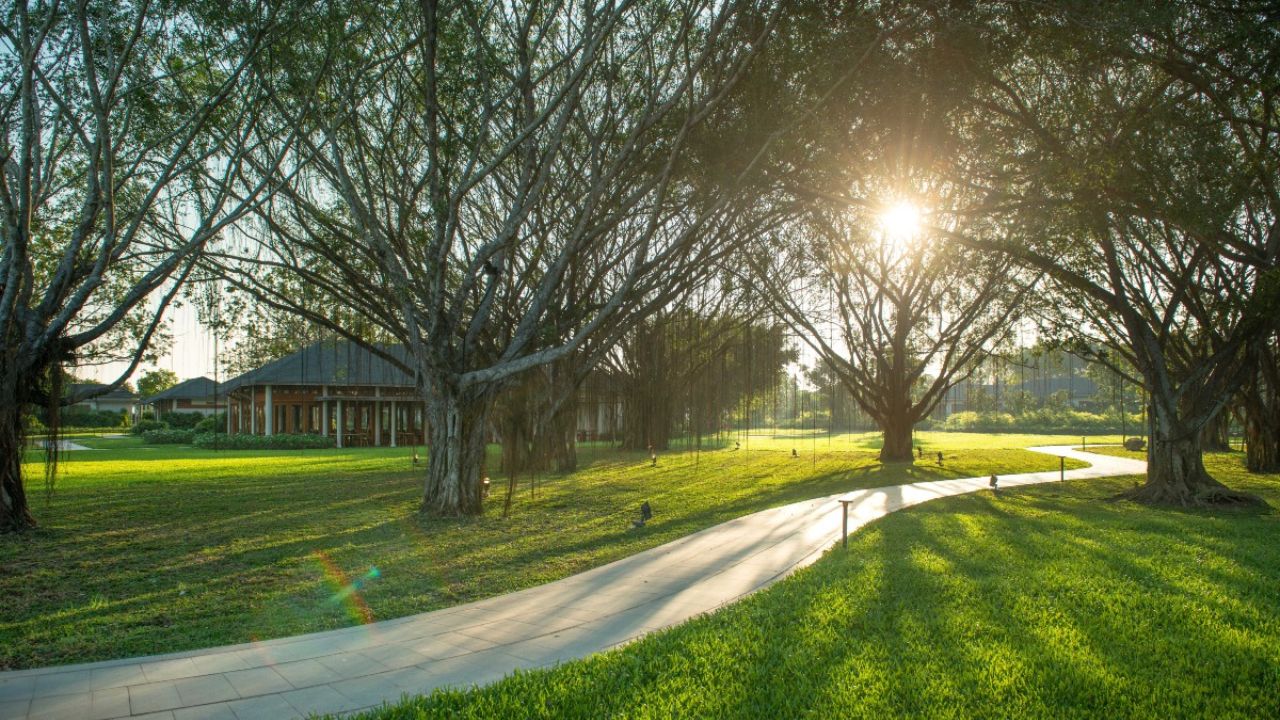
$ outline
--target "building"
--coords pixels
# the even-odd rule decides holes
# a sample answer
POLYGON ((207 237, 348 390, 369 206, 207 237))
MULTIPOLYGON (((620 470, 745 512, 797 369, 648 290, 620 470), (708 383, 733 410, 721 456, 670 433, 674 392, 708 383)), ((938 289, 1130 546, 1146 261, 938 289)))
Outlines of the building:
POLYGON ((218 387, 213 380, 206 377, 199 377, 184 381, 168 389, 143 400, 140 404, 150 412, 155 419, 160 419, 164 413, 175 412, 188 412, 199 413, 207 416, 226 409, 227 403, 225 387, 218 387))
POLYGON ((68 386, 66 393, 67 397, 74 398, 93 395, 70 406, 66 409, 76 411, 115 412, 124 412, 132 416, 139 399, 137 395, 127 390, 119 388, 105 392, 101 392, 109 386, 99 383, 75 383, 68 386))
MULTIPOLYGON (((404 446, 424 443, 425 409, 412 377, 397 365, 347 340, 324 340, 227 381, 220 389, 226 391, 228 432, 261 435, 309 433, 334 437, 337 447, 364 446, 404 446)), ((381 345, 378 349, 409 366, 408 352, 400 345, 381 345)))

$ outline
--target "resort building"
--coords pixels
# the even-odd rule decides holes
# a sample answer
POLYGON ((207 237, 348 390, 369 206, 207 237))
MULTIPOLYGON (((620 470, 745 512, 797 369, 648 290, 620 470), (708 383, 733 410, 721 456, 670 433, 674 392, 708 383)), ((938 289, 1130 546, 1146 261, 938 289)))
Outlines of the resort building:
POLYGON ((103 412, 120 412, 132 415, 138 402, 138 396, 132 392, 121 388, 103 392, 107 385, 99 383, 75 383, 69 385, 66 390, 67 396, 73 398, 93 394, 93 396, 69 406, 68 410, 103 412))
POLYGON ((225 410, 227 406, 226 388, 225 384, 220 387, 212 380, 206 377, 199 377, 186 380, 170 388, 142 400, 140 405, 151 413, 152 417, 158 420, 163 414, 171 412, 184 412, 199 413, 206 416, 225 410))
MULTIPOLYGON (((346 340, 324 340, 225 382, 220 389, 227 393, 227 432, 263 435, 308 433, 334 437, 337 447, 374 446, 403 446, 423 444, 425 423, 424 405, 417 393, 413 377, 382 357, 346 340)), ((405 348, 397 345, 381 345, 380 350, 409 364, 405 348)))

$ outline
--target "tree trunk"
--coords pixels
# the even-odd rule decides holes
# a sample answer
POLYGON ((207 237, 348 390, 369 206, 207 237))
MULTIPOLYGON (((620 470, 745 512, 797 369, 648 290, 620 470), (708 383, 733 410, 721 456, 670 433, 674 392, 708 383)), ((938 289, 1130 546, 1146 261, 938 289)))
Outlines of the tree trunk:
POLYGON ((905 412, 900 412, 883 419, 880 423, 883 434, 883 443, 879 456, 880 462, 899 462, 914 463, 914 457, 912 435, 913 424, 905 412))
POLYGON ((1201 433, 1202 447, 1203 451, 1218 452, 1230 451, 1229 435, 1231 415, 1225 407, 1204 427, 1201 433))
POLYGON ((467 390, 459 394, 445 389, 429 402, 431 445, 423 498, 420 511, 430 517, 454 517, 478 515, 483 512, 481 480, 484 469, 486 438, 486 419, 489 406, 488 397, 467 390))
POLYGON ((1249 471, 1255 473, 1280 473, 1280 397, 1265 398, 1255 392, 1248 392, 1244 400, 1244 429, 1246 448, 1246 466, 1249 471))
POLYGON ((1201 439, 1202 428, 1186 427, 1181 418, 1169 416, 1160 402, 1151 402, 1149 409, 1150 424, 1147 478, 1144 485, 1126 494, 1130 499, 1153 504, 1187 506, 1258 501, 1253 496, 1231 490, 1210 476, 1203 463, 1201 439))
POLYGON ((0 407, 0 533, 26 530, 36 525, 27 500, 22 475, 22 457, 26 438, 21 407, 11 404, 0 407))

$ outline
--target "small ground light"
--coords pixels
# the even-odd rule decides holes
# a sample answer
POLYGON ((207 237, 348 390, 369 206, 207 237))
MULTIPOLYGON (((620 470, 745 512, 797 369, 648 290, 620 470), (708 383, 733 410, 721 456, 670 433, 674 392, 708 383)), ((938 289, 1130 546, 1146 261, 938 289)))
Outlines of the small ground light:
POLYGON ((645 523, 653 516, 651 507, 648 501, 644 501, 640 507, 640 515, 638 519, 632 521, 634 527, 639 528, 644 527, 645 523))
POLYGON ((937 451, 937 464, 942 466, 944 459, 944 455, 942 451, 937 451))
POLYGON ((996 474, 991 474, 989 482, 989 487, 994 491, 992 492, 998 491, 998 478, 996 474))

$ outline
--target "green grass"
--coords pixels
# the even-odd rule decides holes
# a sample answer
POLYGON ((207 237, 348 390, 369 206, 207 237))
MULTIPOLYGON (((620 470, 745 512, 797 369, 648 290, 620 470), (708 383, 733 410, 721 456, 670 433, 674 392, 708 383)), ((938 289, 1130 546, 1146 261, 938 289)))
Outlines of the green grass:
MULTIPOLYGON (((468 691, 442 691, 363 716, 380 720, 432 717, 468 718, 865 717, 1280 718, 1280 517, 1273 512, 1160 510, 1112 499, 1135 479, 1117 478, 986 492, 940 500, 891 514, 851 536, 848 551, 833 550, 813 566, 739 603, 611 652, 545 670, 519 673, 489 687, 468 691)), ((1209 468, 1219 479, 1280 505, 1280 476, 1248 476, 1238 453, 1208 456, 1209 468)))
POLYGON ((944 463, 880 466, 874 459, 875 436, 744 437, 743 450, 663 454, 655 468, 643 456, 600 447, 583 449, 580 472, 540 478, 536 500, 523 480, 511 519, 501 519, 502 483, 497 481, 484 518, 427 522, 415 515, 423 470, 411 470, 408 449, 213 452, 173 446, 144 447, 136 437, 82 440, 96 450, 67 452, 55 490, 47 499, 39 487, 41 453, 32 453, 27 469, 39 531, 0 538, 0 591, 6 599, 0 619, 0 670, 130 656, 271 638, 402 616, 512 591, 564 577, 754 511, 812 497, 900 482, 1056 468, 1057 459, 1015 448, 1055 438, 921 433, 926 448, 947 454, 944 463), (358 594, 362 604, 332 602, 337 588, 375 567, 380 574, 358 594), (651 501, 656 517, 645 529, 632 530, 629 523, 643 500, 651 501))

